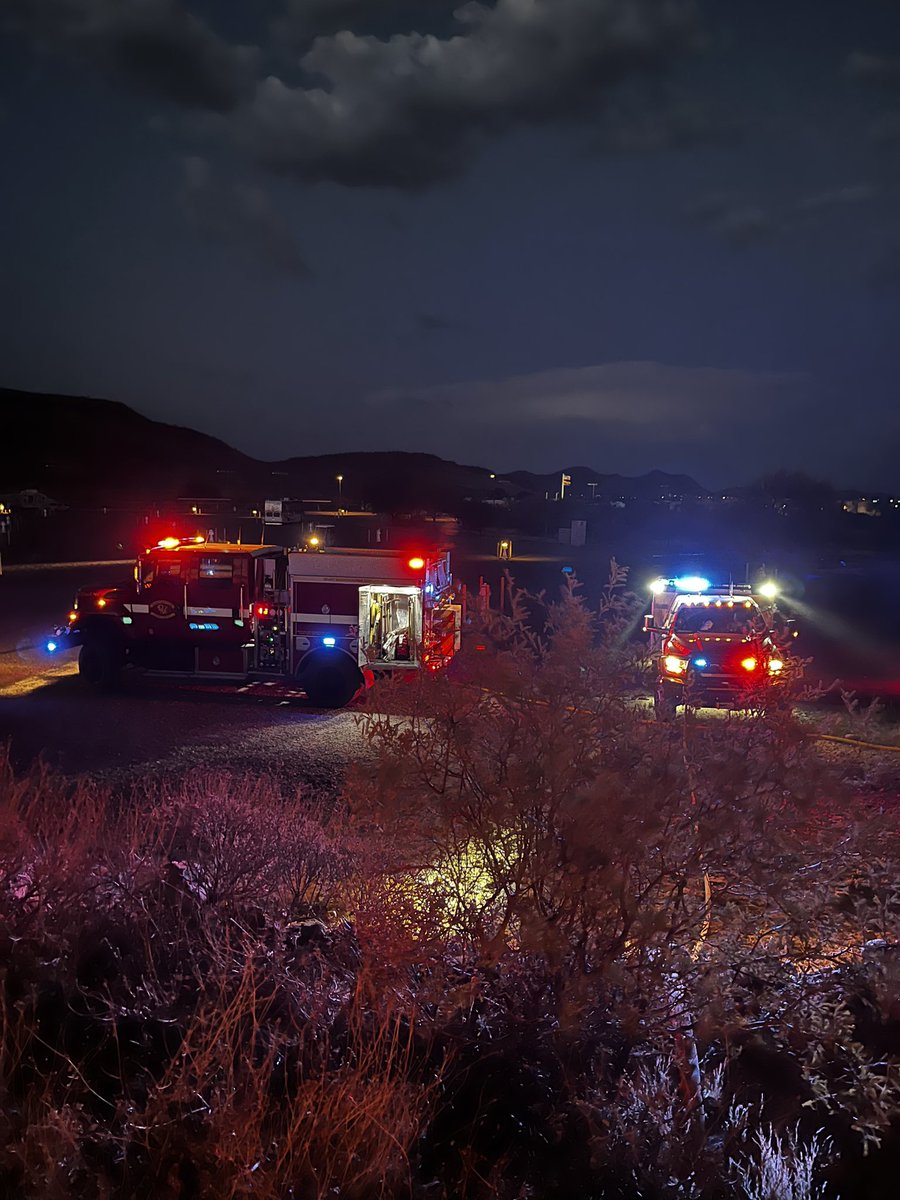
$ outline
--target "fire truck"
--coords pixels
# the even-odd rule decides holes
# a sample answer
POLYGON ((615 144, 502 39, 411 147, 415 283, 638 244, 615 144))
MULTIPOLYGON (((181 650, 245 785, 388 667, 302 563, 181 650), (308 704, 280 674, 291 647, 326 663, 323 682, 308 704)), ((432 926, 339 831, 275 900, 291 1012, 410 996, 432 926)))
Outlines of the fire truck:
POLYGON ((301 548, 208 542, 202 539, 166 538, 137 558, 132 580, 113 586, 80 589, 66 623, 45 644, 50 654, 79 646, 79 675, 98 691, 115 688, 127 668, 150 674, 197 679, 287 681, 304 690, 310 702, 319 707, 342 707, 379 675, 445 667, 460 646, 461 609, 455 604, 448 552, 411 553, 384 549, 301 548))
POLYGON ((658 721, 673 720, 678 705, 743 707, 763 690, 784 681, 787 664, 785 650, 789 639, 797 634, 791 621, 781 618, 775 606, 777 586, 766 582, 755 590, 748 585, 713 586, 704 578, 692 576, 668 580, 659 579, 651 585, 652 598, 651 613, 645 617, 644 630, 651 638, 651 651, 655 672, 654 706, 658 721))

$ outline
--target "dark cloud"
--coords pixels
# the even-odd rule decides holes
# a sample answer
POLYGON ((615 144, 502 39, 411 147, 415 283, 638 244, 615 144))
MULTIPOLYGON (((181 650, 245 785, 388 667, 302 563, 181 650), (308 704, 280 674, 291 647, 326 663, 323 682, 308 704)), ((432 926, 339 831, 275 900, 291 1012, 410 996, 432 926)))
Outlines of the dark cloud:
POLYGON ((192 227, 203 236, 222 242, 250 256, 267 267, 301 278, 309 277, 311 272, 300 251, 294 235, 282 217, 275 211, 267 194, 259 187, 240 181, 222 183, 214 176, 210 163, 202 157, 192 156, 184 159, 184 180, 180 200, 185 215, 192 227))
POLYGON ((799 212, 812 213, 835 208, 866 203, 877 198, 880 192, 872 183, 862 182, 856 184, 833 188, 804 197, 796 204, 799 212))
POLYGON ((42 45, 78 56, 106 70, 135 88, 182 106, 227 113, 251 91, 261 53, 256 47, 230 44, 176 0, 11 0, 5 15, 5 28, 27 35, 42 45))
POLYGON ((878 199, 883 194, 879 188, 867 181, 834 187, 804 195, 791 202, 774 204, 764 206, 737 193, 722 192, 703 197, 688 207, 687 214, 733 245, 746 245, 774 237, 796 233, 817 219, 826 217, 837 211, 863 205, 878 199))
POLYGON ((584 114, 596 97, 637 73, 658 71, 698 44, 698 16, 694 0, 498 0, 495 6, 470 1, 455 10, 455 31, 445 37, 413 32, 382 39, 345 30, 317 39, 302 59, 302 67, 319 86, 291 86, 273 75, 261 83, 252 102, 235 115, 233 129, 240 143, 266 165, 314 179, 409 188, 424 187, 461 171, 479 138, 514 125, 584 114))
POLYGON ((328 0, 286 0, 272 27, 276 40, 295 48, 305 48, 317 37, 352 28, 355 32, 382 35, 426 27, 431 31, 450 20, 455 10, 461 6, 459 0, 328 0))
POLYGON ((670 423, 673 411, 679 413, 679 436, 688 430, 700 437, 714 437, 723 424, 745 424, 755 420, 755 408, 768 396, 789 410, 805 405, 810 382, 806 374, 679 366, 651 361, 623 361, 578 368, 565 368, 496 380, 486 380, 402 390, 385 389, 369 397, 368 404, 384 409, 414 407, 424 421, 430 421, 435 413, 453 413, 478 426, 507 427, 512 412, 521 425, 542 425, 570 421, 585 421, 600 428, 614 425, 640 432, 670 423))
POLYGON ((677 366, 653 361, 619 361, 572 369, 557 369, 493 380, 482 380, 414 389, 386 389, 369 396, 366 404, 424 439, 438 420, 441 427, 461 431, 471 443, 502 445, 506 462, 526 453, 526 446, 543 445, 546 462, 558 445, 571 455, 573 445, 604 447, 606 452, 633 462, 650 440, 657 462, 687 462, 686 445, 692 456, 710 454, 717 473, 742 470, 742 457, 751 447, 772 454, 771 430, 759 415, 778 411, 781 423, 797 431, 808 417, 813 381, 804 373, 677 366))
MULTIPOLYGON (((288 0, 268 30, 267 55, 284 70, 258 81, 263 49, 227 42, 183 0, 7 0, 2 26, 28 35, 36 43, 72 55, 148 93, 184 107, 225 116, 224 132, 262 165, 308 178, 416 190, 460 173, 484 139, 516 124, 595 116, 626 81, 659 77, 674 60, 700 45, 697 0, 417 0, 288 0)), ((663 113, 650 109, 615 111, 599 129, 598 143, 617 150, 651 149, 721 136, 720 122, 691 104, 676 104, 663 113)))
POLYGON ((900 56, 879 55, 857 50, 849 54, 844 67, 845 73, 851 78, 863 82, 900 88, 900 56))
POLYGON ((771 237, 780 232, 780 225, 768 211, 758 204, 731 193, 717 193, 703 197, 688 207, 687 216, 708 227, 710 231, 734 245, 745 245, 771 237))

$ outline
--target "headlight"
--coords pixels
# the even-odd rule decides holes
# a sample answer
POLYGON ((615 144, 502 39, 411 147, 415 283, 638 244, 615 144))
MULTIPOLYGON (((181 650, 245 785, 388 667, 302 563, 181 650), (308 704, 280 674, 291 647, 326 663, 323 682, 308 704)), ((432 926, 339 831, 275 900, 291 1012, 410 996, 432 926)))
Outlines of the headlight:
POLYGON ((674 675, 681 674, 685 672, 687 665, 687 660, 674 655, 666 655, 663 660, 664 667, 667 672, 674 675))
POLYGON ((768 667, 768 671, 774 674, 782 671, 784 667, 784 663, 781 659, 773 658, 769 660, 768 667))

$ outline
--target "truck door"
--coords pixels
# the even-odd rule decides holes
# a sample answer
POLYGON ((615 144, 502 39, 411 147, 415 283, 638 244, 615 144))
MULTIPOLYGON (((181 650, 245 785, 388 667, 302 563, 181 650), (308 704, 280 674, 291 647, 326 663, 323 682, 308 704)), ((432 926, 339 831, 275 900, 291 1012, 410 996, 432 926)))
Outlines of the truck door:
POLYGON ((191 565, 184 583, 185 614, 188 620, 201 620, 210 623, 219 623, 221 630, 232 629, 234 620, 242 618, 249 590, 248 567, 248 555, 206 553, 202 548, 195 554, 190 555, 191 565))
POLYGON ((143 561, 140 585, 140 596, 141 612, 145 604, 149 624, 160 634, 169 629, 165 623, 182 616, 184 584, 183 570, 187 565, 183 556, 172 554, 158 554, 143 561))
POLYGON ((254 637, 253 649, 255 670, 269 674, 281 675, 289 672, 288 651, 288 634, 289 618, 285 580, 286 562, 282 559, 262 558, 254 561, 253 615, 254 637))

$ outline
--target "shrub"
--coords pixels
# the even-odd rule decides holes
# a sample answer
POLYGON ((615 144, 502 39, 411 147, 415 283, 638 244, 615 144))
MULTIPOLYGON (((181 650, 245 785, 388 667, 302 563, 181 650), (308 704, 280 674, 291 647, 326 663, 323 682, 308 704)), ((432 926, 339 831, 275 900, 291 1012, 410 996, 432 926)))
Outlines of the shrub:
POLYGON ((900 968, 895 940, 900 904, 896 824, 882 794, 849 789, 841 759, 824 759, 780 693, 759 696, 751 711, 657 726, 633 697, 641 666, 631 638, 635 615, 616 569, 598 614, 588 612, 573 585, 558 602, 514 592, 512 615, 489 614, 451 672, 383 688, 361 719, 375 754, 349 774, 341 803, 285 793, 272 781, 207 772, 123 797, 37 769, 22 778, 0 761, 0 1195, 33 1198, 333 1197, 698 1197, 882 1196, 899 1148, 900 968))

